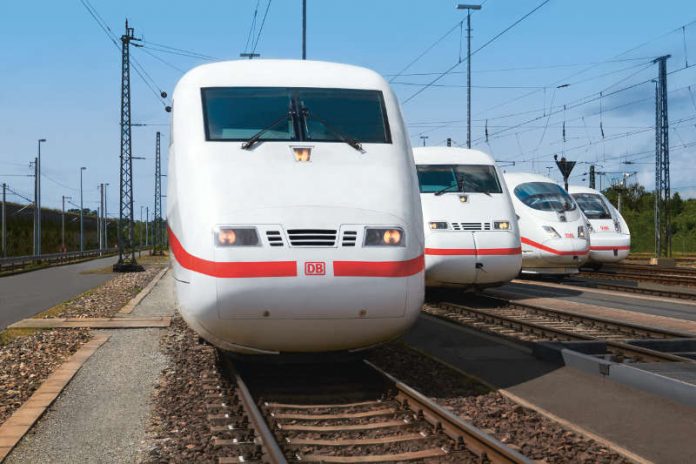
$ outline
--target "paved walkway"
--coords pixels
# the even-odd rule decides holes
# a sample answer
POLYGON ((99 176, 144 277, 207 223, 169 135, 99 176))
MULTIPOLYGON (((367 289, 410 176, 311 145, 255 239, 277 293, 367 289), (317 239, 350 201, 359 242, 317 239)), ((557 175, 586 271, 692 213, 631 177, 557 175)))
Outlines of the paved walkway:
POLYGON ((87 271, 108 267, 116 263, 117 257, 111 257, 74 264, 54 267, 0 278, 0 330, 17 321, 34 316, 36 314, 74 297, 87 290, 95 287, 111 278, 113 274, 90 273, 82 274, 87 271))
MULTIPOLYGON (((110 339, 89 359, 45 415, 10 455, 6 462, 10 464, 31 463, 71 464, 76 463, 130 463, 138 461, 138 450, 145 439, 145 429, 149 411, 150 396, 162 370, 166 365, 166 360, 159 350, 160 329, 130 329, 102 331, 111 335, 110 339)), ((172 276, 168 273, 132 312, 134 317, 148 317, 158 315, 172 315, 174 311, 174 288, 172 276)))
POLYGON ((696 410, 654 395, 567 367, 561 367, 536 359, 526 350, 500 340, 423 314, 414 328, 405 338, 407 343, 448 363, 507 391, 571 423, 575 424, 644 458, 659 463, 696 462, 696 441, 693 437, 696 426, 696 410))

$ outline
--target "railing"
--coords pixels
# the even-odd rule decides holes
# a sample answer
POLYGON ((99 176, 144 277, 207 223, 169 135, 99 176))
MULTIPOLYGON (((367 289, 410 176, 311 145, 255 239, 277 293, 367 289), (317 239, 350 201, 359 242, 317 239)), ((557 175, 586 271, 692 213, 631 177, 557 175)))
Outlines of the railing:
POLYGON ((63 264, 71 262, 78 261, 88 258, 113 255, 118 252, 117 248, 90 250, 82 252, 78 251, 69 252, 38 255, 18 256, 0 258, 0 272, 13 271, 23 269, 29 266, 36 265, 50 265, 63 264))

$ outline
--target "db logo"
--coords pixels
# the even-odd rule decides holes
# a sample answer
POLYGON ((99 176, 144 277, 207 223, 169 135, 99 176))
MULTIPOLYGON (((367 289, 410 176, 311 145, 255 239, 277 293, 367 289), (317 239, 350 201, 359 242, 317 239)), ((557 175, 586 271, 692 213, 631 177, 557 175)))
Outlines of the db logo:
POLYGON ((304 267, 305 271, 305 275, 325 275, 326 271, 326 266, 325 262, 306 262, 304 267))
POLYGON ((565 234, 565 238, 574 238, 574 234, 570 233, 565 233, 564 236, 565 234))
POLYGON ((607 226, 601 226, 601 230, 604 231, 609 231, 609 227, 607 226))

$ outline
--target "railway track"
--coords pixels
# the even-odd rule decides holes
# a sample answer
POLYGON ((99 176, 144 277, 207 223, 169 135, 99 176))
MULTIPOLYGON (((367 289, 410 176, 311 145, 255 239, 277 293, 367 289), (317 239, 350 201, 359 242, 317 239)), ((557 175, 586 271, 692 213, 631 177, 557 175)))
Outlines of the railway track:
POLYGON ((596 271, 581 271, 580 276, 592 279, 596 278, 618 280, 646 281, 673 286, 681 286, 692 287, 696 286, 696 270, 688 269, 692 272, 685 272, 652 268, 645 267, 649 269, 626 269, 622 268, 614 269, 603 269, 596 271))
POLYGON ((424 305, 424 311, 428 314, 520 342, 529 344, 547 341, 604 341, 613 361, 622 362, 673 362, 696 363, 696 360, 676 354, 659 351, 629 344, 627 340, 646 339, 673 339, 694 338, 688 334, 648 327, 554 309, 519 303, 482 295, 485 308, 476 308, 465 305, 446 302, 424 305))
MULTIPOLYGON (((553 282, 563 286, 609 290, 658 297, 692 301, 696 300, 696 292, 682 291, 678 289, 662 289, 634 286, 597 280, 597 273, 586 274, 586 280, 576 280, 572 278, 553 282)), ((548 281, 548 280, 531 276, 523 276, 522 279, 529 282, 540 281, 548 281)), ((613 277, 619 281, 620 277, 613 277)), ((622 280, 631 280, 624 277, 622 280)))
POLYGON ((224 391, 215 385, 207 385, 209 419, 216 446, 230 448, 230 457, 219 458, 219 464, 255 462, 285 463, 292 462, 351 463, 405 462, 442 463, 532 463, 527 458, 366 361, 316 366, 298 365, 281 372, 280 366, 247 365, 233 362, 229 357, 219 355, 227 375, 237 387, 232 391, 224 391))

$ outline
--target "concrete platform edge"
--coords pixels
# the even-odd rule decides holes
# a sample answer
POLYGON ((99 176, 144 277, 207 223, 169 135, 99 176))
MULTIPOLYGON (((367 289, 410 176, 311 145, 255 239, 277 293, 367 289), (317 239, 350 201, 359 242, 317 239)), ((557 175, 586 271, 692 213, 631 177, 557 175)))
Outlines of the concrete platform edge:
POLYGON ((565 366, 571 367, 590 374, 602 376, 616 382, 672 400, 696 408, 696 385, 691 384, 632 366, 599 359, 593 356, 550 344, 544 344, 534 351, 535 356, 542 358, 555 361, 560 358, 565 366))
POLYGON ((121 308, 118 314, 130 314, 134 309, 152 290, 155 286, 161 279, 165 275, 169 268, 168 264, 150 281, 146 287, 142 290, 133 298, 121 308))

